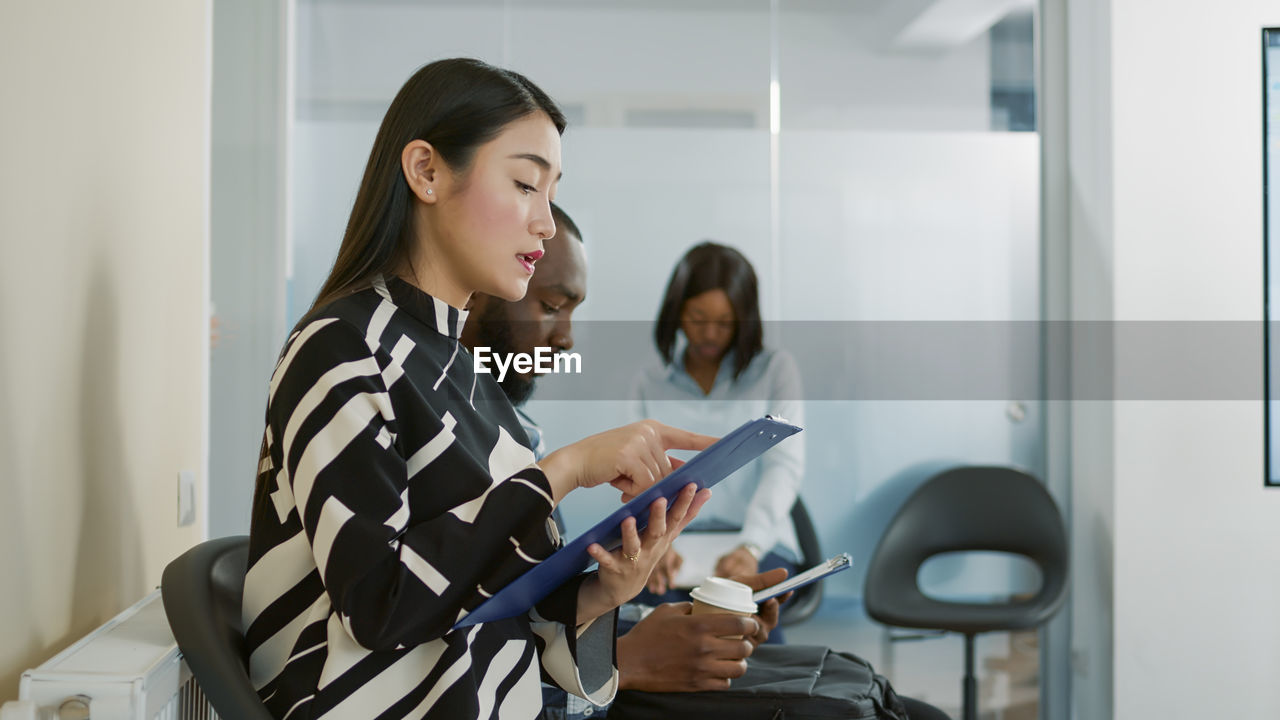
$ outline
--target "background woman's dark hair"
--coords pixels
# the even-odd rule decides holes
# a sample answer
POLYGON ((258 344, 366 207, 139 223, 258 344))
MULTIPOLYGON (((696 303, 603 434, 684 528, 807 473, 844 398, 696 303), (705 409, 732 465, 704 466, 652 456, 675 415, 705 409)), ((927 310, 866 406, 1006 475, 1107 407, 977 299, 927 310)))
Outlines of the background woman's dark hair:
POLYGON ((429 142, 455 173, 466 173, 478 148, 501 133, 508 124, 539 111, 546 113, 561 134, 567 123, 561 111, 547 94, 522 75, 473 59, 449 59, 433 62, 417 70, 395 96, 379 128, 334 266, 303 321, 313 312, 340 297, 370 286, 375 275, 393 273, 407 260, 413 204, 412 195, 401 169, 402 148, 415 139, 429 142))
POLYGON ((736 320, 734 336, 730 347, 735 353, 734 376, 735 381, 763 348, 763 328, 759 309, 757 277, 750 263, 742 253, 731 247, 708 241, 699 244, 687 251, 672 272, 658 316, 654 334, 655 344, 665 363, 673 363, 677 331, 680 327, 682 309, 687 300, 710 290, 723 290, 729 298, 736 320))

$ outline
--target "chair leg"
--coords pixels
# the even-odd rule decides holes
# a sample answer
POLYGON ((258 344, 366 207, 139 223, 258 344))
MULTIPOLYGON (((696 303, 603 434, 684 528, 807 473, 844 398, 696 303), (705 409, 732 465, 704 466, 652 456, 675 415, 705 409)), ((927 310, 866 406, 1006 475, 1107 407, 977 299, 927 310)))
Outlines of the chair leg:
POLYGON ((971 634, 965 634, 965 674, 963 684, 963 720, 977 720, 977 684, 974 670, 975 666, 975 636, 971 634))

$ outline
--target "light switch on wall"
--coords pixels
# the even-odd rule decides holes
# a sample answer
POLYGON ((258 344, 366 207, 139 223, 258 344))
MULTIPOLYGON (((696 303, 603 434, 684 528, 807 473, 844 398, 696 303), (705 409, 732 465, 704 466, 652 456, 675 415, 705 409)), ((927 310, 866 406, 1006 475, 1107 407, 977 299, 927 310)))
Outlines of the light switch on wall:
POLYGON ((195 491, 195 472, 183 470, 178 473, 178 502, 177 523, 179 527, 189 526, 194 523, 196 502, 195 491))

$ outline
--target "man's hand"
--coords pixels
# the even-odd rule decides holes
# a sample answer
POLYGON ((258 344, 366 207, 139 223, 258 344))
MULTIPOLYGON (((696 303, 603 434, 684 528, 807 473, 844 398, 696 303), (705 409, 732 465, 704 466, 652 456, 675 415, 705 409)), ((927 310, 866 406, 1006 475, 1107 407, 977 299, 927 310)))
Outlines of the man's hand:
POLYGON ((620 688, 658 692, 684 692, 727 689, 732 678, 741 677, 746 671, 746 659, 755 650, 754 638, 764 633, 757 618, 725 614, 690 614, 690 602, 660 605, 617 642, 620 688), (737 636, 751 639, 729 639, 737 636))
MULTIPOLYGON (((617 642, 617 655, 621 688, 658 692, 687 692, 728 688, 732 678, 740 677, 746 670, 746 660, 758 645, 765 642, 778 621, 780 603, 789 598, 791 593, 759 603, 758 614, 749 618, 728 614, 690 614, 691 603, 662 604, 617 642), (741 635, 744 640, 726 639, 741 635)), ((788 574, 784 568, 776 568, 767 572, 731 578, 757 591, 784 581, 788 574)))
POLYGON ((758 570, 758 562, 753 554, 743 546, 740 546, 718 559, 714 571, 715 576, 733 579, 738 576, 754 575, 758 570))
MULTIPOLYGON (((755 646, 766 642, 769 634, 778 625, 780 604, 790 598, 793 593, 789 592, 758 604, 758 610, 755 616, 760 629, 758 633, 747 637, 755 646)), ((775 568, 764 573, 736 576, 729 579, 746 584, 754 591, 758 591, 779 583, 786 579, 788 574, 785 568, 775 568)))
POLYGON ((648 591, 656 595, 662 595, 672 588, 675 579, 683 563, 682 556, 672 546, 659 562, 650 576, 646 587, 648 591))

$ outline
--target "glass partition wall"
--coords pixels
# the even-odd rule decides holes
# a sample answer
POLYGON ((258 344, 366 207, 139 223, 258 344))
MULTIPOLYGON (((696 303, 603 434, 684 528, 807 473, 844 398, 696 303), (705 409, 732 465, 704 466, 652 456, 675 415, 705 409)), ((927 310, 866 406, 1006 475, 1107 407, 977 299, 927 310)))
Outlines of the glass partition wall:
MULTIPOLYGON (((1045 476, 1039 342, 1008 342, 1006 328, 1036 326, 1040 318, 1039 141, 1036 116, 1032 4, 883 0, 620 0, 399 1, 295 0, 286 328, 309 306, 335 255, 377 125, 398 86, 420 65, 443 57, 472 56, 524 73, 555 97, 571 121, 563 140, 564 177, 557 198, 582 229, 590 266, 588 301, 574 314, 579 347, 593 348, 592 338, 628 334, 631 362, 658 362, 649 337, 666 279, 680 254, 703 238, 734 245, 751 260, 759 276, 767 345, 787 348, 797 359, 806 385, 807 467, 802 491, 826 553, 850 552, 856 569, 831 578, 818 615, 787 630, 790 643, 830 644, 868 658, 904 694, 920 697, 958 716, 963 665, 960 638, 901 643, 863 614, 860 599, 867 565, 881 532, 906 497, 933 472, 958 464, 1013 464, 1045 476), (895 360, 905 351, 928 367, 954 357, 1021 381, 1013 386, 982 387, 934 375, 927 384, 895 360), (874 344, 899 343, 878 355, 874 344)), ((983 635, 978 642, 979 708, 1009 717, 1039 717, 1040 635, 1021 633, 983 635)), ((625 388, 575 393, 573 377, 548 377, 528 407, 554 447, 629 420, 625 388)), ((1005 596, 1035 589, 1035 573, 1005 557, 967 556, 929 564, 920 578, 930 593, 971 598, 1005 596)), ((577 492, 564 503, 570 534, 615 506, 616 496, 577 492)))

